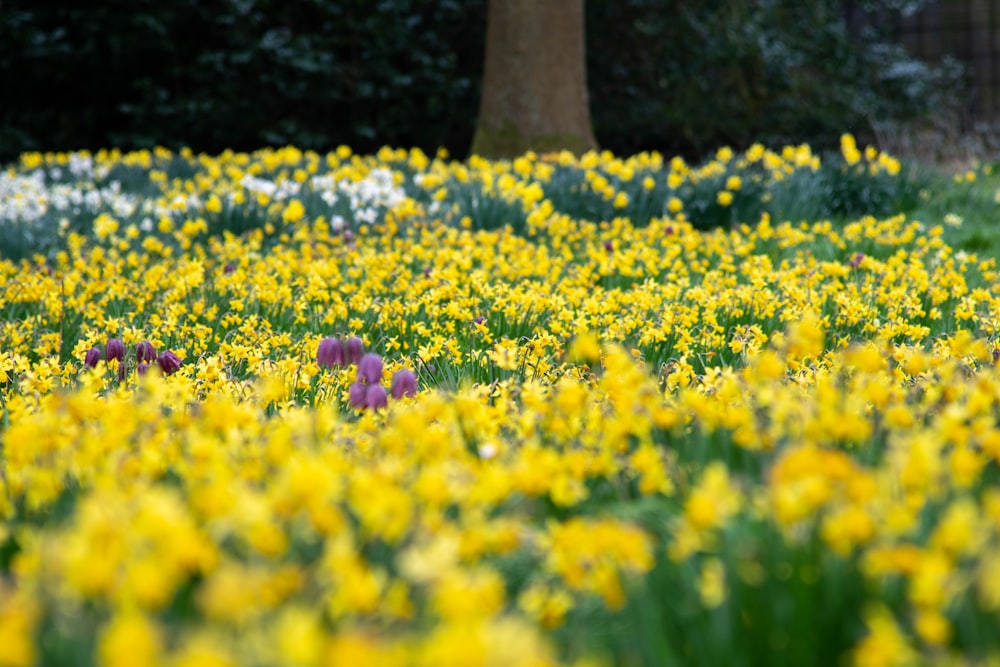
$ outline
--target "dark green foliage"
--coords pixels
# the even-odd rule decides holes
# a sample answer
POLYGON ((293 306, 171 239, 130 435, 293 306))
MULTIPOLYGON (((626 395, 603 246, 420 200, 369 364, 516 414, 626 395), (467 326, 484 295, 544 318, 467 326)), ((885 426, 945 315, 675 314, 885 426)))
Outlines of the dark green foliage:
POLYGON ((0 161, 8 161, 24 150, 63 150, 112 146, 124 148, 188 145, 205 152, 289 144, 322 149, 344 143, 366 153, 386 144, 427 147, 469 145, 474 124, 485 29, 485 2, 402 0, 374 2, 363 0, 280 2, 269 0, 179 0, 170 3, 112 0, 88 5, 64 1, 39 4, 23 0, 6 0, 0 9, 0 86, 6 99, 0 113, 0 161))
POLYGON ((880 218, 900 213, 910 214, 921 205, 921 192, 943 179, 935 180, 927 173, 910 163, 903 164, 898 175, 891 175, 884 170, 872 175, 869 165, 863 161, 849 166, 834 154, 824 156, 821 167, 815 172, 805 169, 797 171, 776 187, 771 188, 772 198, 767 209, 777 220, 810 221, 829 219, 838 221, 855 220, 867 215, 880 218))
POLYGON ((888 33, 899 15, 888 0, 869 1, 864 8, 848 0, 763 0, 751 3, 740 0, 707 0, 698 4, 676 0, 588 0, 588 66, 591 106, 597 136, 600 143, 624 155, 654 146, 664 153, 698 157, 720 145, 745 147, 756 140, 771 146, 807 141, 817 147, 834 145, 840 133, 850 131, 866 140, 886 125, 940 110, 941 102, 960 103, 962 97, 955 93, 961 74, 953 67, 934 70, 908 56, 902 48, 892 44, 888 33))
MULTIPOLYGON (((0 7, 0 162, 10 161, 23 151, 187 145, 208 153, 290 144, 323 151, 344 143, 363 153, 387 145, 433 149, 443 145, 458 156, 468 152, 477 115, 484 46, 486 0, 304 0, 287 4, 273 0, 178 0, 171 2, 108 0, 84 5, 64 0, 41 3, 5 0, 0 7)), ((652 149, 697 159, 721 144, 743 149, 755 140, 770 145, 805 142, 830 148, 843 130, 868 140, 893 123, 963 102, 955 87, 961 78, 955 68, 933 69, 909 57, 887 37, 899 14, 898 2, 835 0, 707 0, 698 4, 676 0, 587 0, 588 85, 596 135, 601 146, 621 155, 652 149)))

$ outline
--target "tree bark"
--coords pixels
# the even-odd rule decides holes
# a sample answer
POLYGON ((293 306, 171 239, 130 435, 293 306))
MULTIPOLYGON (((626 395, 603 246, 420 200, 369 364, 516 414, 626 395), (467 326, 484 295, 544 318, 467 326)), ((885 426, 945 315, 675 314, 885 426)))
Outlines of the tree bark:
POLYGON ((578 154, 596 148, 588 104, 584 28, 584 0, 489 0, 484 71, 479 116, 471 153, 492 158, 509 158, 531 150, 542 152, 566 149, 578 154))

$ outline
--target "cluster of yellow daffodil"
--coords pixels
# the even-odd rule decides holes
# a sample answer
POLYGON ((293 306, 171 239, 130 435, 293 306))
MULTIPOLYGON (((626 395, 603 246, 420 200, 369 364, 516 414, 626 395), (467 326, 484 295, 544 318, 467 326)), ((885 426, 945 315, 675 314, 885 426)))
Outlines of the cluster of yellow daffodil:
MULTIPOLYGON (((726 192, 739 192, 757 163, 772 180, 819 164, 807 145, 776 153, 757 146, 739 157, 726 150, 701 169, 655 155, 526 156, 510 163, 452 162, 411 150, 322 156, 292 149, 213 157, 154 153, 22 157, 22 169, 69 168, 109 178, 128 169, 147 175, 150 191, 130 209, 96 211, 90 235, 69 231, 64 249, 17 263, 0 261, 0 401, 0 667, 61 663, 113 665, 532 665, 713 660, 712 650, 794 661, 848 658, 862 665, 1000 658, 992 627, 1000 607, 1000 438, 999 301, 995 260, 952 251, 938 226, 898 216, 839 225, 760 220, 700 233, 670 195, 641 226, 627 216, 647 193, 724 176, 726 192), (349 394, 359 371, 349 359, 317 354, 327 338, 351 339, 382 358, 382 380, 411 369, 420 389, 376 409, 353 409, 349 394), (488 207, 526 221, 521 230, 472 224, 475 210, 488 207), (572 199, 608 202, 594 219, 572 213, 572 199)), ((891 159, 874 152, 864 159, 893 174, 891 159)))

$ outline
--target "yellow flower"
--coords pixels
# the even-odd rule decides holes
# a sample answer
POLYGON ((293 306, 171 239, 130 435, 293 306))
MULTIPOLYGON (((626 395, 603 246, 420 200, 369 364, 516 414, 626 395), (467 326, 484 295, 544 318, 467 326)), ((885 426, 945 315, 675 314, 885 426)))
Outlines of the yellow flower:
POLYGON ((905 667, 916 664, 916 653, 887 608, 880 605, 869 609, 864 614, 868 633, 854 649, 853 654, 855 664, 859 667, 905 667))
POLYGON ((231 650, 221 641, 214 636, 197 634, 183 639, 180 649, 172 656, 171 667, 236 667, 237 663, 231 655, 231 650))
POLYGON ((698 588, 702 603, 706 609, 714 609, 720 606, 725 600, 726 594, 725 569, 721 560, 715 557, 704 559, 698 583, 698 588))
POLYGON ((276 664, 289 667, 308 667, 319 664, 323 649, 323 633, 319 618, 315 613, 299 607, 288 607, 281 612, 274 626, 274 646, 276 650, 276 664))
POLYGON ((914 624, 917 635, 927 643, 936 646, 944 645, 950 640, 952 633, 950 623, 940 611, 932 609, 923 609, 917 612, 914 624))
POLYGON ((205 202, 205 210, 211 213, 217 213, 221 212, 223 207, 220 199, 217 194, 213 193, 205 202))
POLYGON ((305 209, 302 203, 297 199, 291 199, 282 214, 283 221, 287 223, 295 223, 302 219, 305 215, 305 209))
POLYGON ((138 667, 157 664, 162 650, 162 641, 158 628, 148 618, 135 613, 128 612, 116 617, 103 629, 98 645, 99 664, 103 667, 138 667))
POLYGON ((0 667, 29 667, 36 663, 35 629, 39 614, 35 602, 23 593, 13 593, 0 581, 0 648, 0 667))
POLYGON ((727 207, 732 204, 733 200, 733 193, 727 190, 717 192, 717 200, 718 204, 724 207, 727 207))
POLYGON ((742 497, 738 490, 731 485, 727 469, 722 462, 711 462, 705 470, 699 483, 692 491, 684 507, 684 517, 696 530, 706 530, 719 527, 738 511, 742 504, 742 497))
POLYGON ((843 134, 840 139, 841 152, 848 165, 853 165, 860 161, 861 157, 861 154, 857 147, 854 136, 850 134, 843 134))
POLYGON ((825 517, 822 526, 822 535, 825 542, 838 554, 845 556, 855 547, 866 543, 873 538, 876 533, 876 523, 869 513, 856 505, 849 505, 825 517))
POLYGON ((505 596, 503 580, 493 571, 484 568, 472 571, 453 570, 434 585, 432 596, 432 605, 437 614, 446 621, 458 621, 491 616, 502 610, 505 596))
POLYGON ((567 613, 573 606, 572 596, 564 590, 536 584, 522 592, 518 600, 519 607, 530 616, 536 619, 545 629, 554 629, 563 625, 567 613))
POLYGON ((599 342, 596 335, 591 332, 587 332, 578 335, 574 338, 567 352, 567 360, 574 363, 583 363, 594 364, 600 360, 601 350, 599 342))

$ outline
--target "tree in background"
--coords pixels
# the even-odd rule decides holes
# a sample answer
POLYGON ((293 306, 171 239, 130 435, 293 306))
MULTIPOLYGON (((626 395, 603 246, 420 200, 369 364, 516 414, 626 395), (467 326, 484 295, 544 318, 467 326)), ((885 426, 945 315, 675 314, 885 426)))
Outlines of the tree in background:
POLYGON ((584 0, 490 0, 488 5, 485 59, 479 116, 471 153, 495 158, 515 156, 529 150, 543 151, 566 149, 579 153, 596 147, 588 103, 584 27, 584 0))

